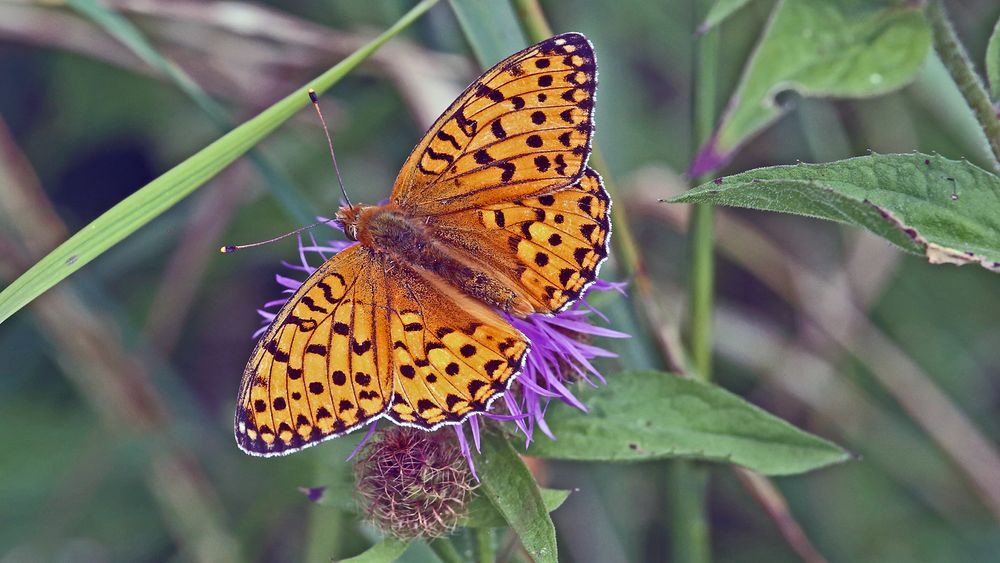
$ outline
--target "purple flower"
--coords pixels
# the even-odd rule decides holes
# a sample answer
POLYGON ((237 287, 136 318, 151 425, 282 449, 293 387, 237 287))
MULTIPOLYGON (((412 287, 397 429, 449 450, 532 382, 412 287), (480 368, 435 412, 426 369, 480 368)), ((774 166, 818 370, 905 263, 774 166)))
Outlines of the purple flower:
MULTIPOLYGON (((607 323, 607 318, 591 307, 586 298, 591 292, 614 291, 624 293, 625 284, 597 280, 588 290, 586 295, 565 311, 552 315, 535 314, 523 319, 504 314, 505 318, 528 338, 532 346, 521 373, 499 403, 503 411, 473 415, 466 420, 472 441, 467 440, 463 425, 455 427, 460 450, 475 476, 472 449, 480 450, 480 417, 496 420, 512 421, 524 436, 526 448, 533 441, 536 428, 552 440, 558 439, 544 421, 545 412, 553 398, 586 412, 586 407, 574 395, 571 388, 577 381, 594 387, 607 382, 590 362, 596 357, 616 357, 614 353, 589 343, 592 337, 626 338, 627 334, 592 324, 592 318, 596 316, 607 323)), ((324 261, 357 242, 330 239, 320 244, 311 234, 308 244, 299 237, 299 259, 297 263, 283 262, 284 266, 305 278, 319 267, 310 263, 324 261)), ((264 324, 253 336, 258 338, 274 319, 276 312, 288 298, 268 302, 258 311, 264 324)), ((300 280, 277 274, 276 279, 286 295, 293 293, 302 284, 300 280)), ((372 434, 373 425, 351 457, 355 455, 372 434)))
MULTIPOLYGON (((525 439, 525 449, 532 442, 536 428, 552 440, 558 439, 545 423, 544 416, 551 400, 556 399, 586 412, 586 408, 573 394, 570 387, 576 380, 596 387, 598 383, 605 384, 606 380, 594 367, 590 360, 600 357, 616 357, 613 353, 589 343, 590 337, 626 338, 627 334, 593 325, 590 320, 592 314, 607 322, 607 318, 591 307, 584 297, 565 311, 552 315, 535 314, 522 319, 506 315, 507 320, 528 338, 532 347, 521 373, 502 400, 508 414, 486 413, 470 417, 467 421, 476 452, 480 450, 479 417, 483 416, 497 420, 512 420, 525 439)), ((456 426, 456 431, 461 449, 475 475, 475 470, 470 445, 462 426, 456 426)), ((625 284, 597 280, 587 292, 616 290, 623 293, 625 284)))

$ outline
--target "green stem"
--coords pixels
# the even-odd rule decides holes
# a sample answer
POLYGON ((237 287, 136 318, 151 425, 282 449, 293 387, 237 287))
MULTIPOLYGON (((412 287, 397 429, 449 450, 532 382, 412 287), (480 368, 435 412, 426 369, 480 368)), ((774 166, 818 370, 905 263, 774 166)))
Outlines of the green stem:
POLYGON ((994 166, 1000 169, 1000 122, 983 83, 973 66, 953 27, 947 17, 941 0, 932 0, 926 7, 926 16, 931 25, 935 49, 980 125, 986 137, 995 162, 994 166))
POLYGON ((465 563, 465 559, 461 555, 450 539, 446 538, 438 538, 428 542, 431 549, 443 563, 465 563))
MULTIPOLYGON (((691 259, 689 325, 689 343, 692 355, 692 368, 695 377, 706 381, 711 379, 711 348, 714 283, 714 248, 713 207, 709 205, 696 205, 693 211, 690 227, 691 259)), ((697 47, 693 98, 695 102, 694 112, 693 143, 694 148, 702 146, 710 139, 714 128, 716 112, 716 75, 719 40, 717 28, 713 28, 702 35, 697 47)), ((710 180, 708 175, 693 180, 696 185, 710 180)), ((696 4, 702 5, 706 11, 711 2, 704 0, 696 0, 696 4)))
POLYGON ((533 42, 538 42, 550 37, 554 34, 545 17, 538 0, 513 0, 512 2, 519 19, 524 27, 527 34, 533 42))
MULTIPOLYGON (((714 216, 712 205, 699 204, 694 207, 690 227, 691 254, 689 338, 692 366, 694 376, 705 381, 711 380, 711 357, 712 320, 714 289, 714 216)), ((712 135, 715 124, 716 110, 716 75, 719 39, 718 28, 713 28, 702 35, 697 47, 693 98, 694 102, 693 146, 696 150, 707 143, 712 135)), ((695 10, 696 14, 707 11, 711 3, 704 0, 696 0, 695 4, 703 9, 695 10)), ((708 181, 708 176, 695 179, 695 185, 708 181)))
POLYGON ((690 303, 689 332, 689 343, 691 355, 691 366, 694 377, 706 381, 711 380, 712 356, 712 318, 714 295, 714 215, 713 206, 709 204, 696 204, 693 210, 690 227, 691 247, 691 266, 689 296, 690 303))
POLYGON ((475 552, 475 560, 479 563, 493 563, 495 560, 495 541, 494 530, 487 528, 477 528, 471 530, 475 552))
MULTIPOLYGON (((690 227, 691 260, 690 264, 688 338, 691 357, 690 370, 696 378, 706 381, 711 380, 712 356, 712 321, 714 290, 714 217, 712 205, 699 204, 694 207, 690 227)), ((706 496, 709 474, 705 467, 681 460, 673 463, 670 474, 673 560, 684 563, 706 563, 711 557, 706 496)), ((695 102, 692 146, 696 149, 706 143, 712 135, 716 114, 716 74, 719 42, 718 29, 714 28, 702 35, 697 45, 694 72, 694 90, 692 98, 695 102)), ((712 3, 705 0, 695 0, 695 24, 712 3)), ((695 184, 701 183, 709 178, 697 178, 695 184)))
POLYGON ((679 563, 704 563, 711 560, 708 518, 705 500, 709 474, 705 467, 685 460, 677 460, 670 465, 669 482, 672 491, 671 502, 671 517, 672 561, 679 563))

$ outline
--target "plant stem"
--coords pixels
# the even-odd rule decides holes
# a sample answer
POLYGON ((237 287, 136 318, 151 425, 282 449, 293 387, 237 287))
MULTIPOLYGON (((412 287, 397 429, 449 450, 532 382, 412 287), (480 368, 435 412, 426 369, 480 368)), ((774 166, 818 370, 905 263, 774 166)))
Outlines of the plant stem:
POLYGON ((513 5, 522 24, 528 36, 535 42, 540 41, 554 34, 545 17, 538 0, 513 0, 513 5))
MULTIPOLYGON (((714 214, 712 205, 698 204, 694 208, 690 226, 691 253, 689 341, 694 376, 704 381, 711 380, 711 347, 714 286, 714 214)), ((716 26, 703 34, 697 44, 693 96, 694 103, 693 145, 694 151, 704 145, 711 137, 715 125, 716 109, 716 75, 719 39, 719 32, 716 26)), ((699 17, 708 11, 711 1, 695 0, 696 25, 699 17)), ((704 176, 694 180, 696 185, 710 179, 704 176)))
POLYGON ((670 500, 672 552, 671 560, 678 563, 705 563, 711 560, 708 519, 705 500, 709 474, 706 468, 686 460, 678 460, 671 463, 668 481, 672 492, 670 500))
MULTIPOLYGON (((696 378, 705 381, 711 380, 712 322, 714 287, 714 213, 711 205, 698 204, 694 208, 690 225, 691 261, 690 265, 688 339, 691 356, 690 370, 696 378)), ((711 559, 706 496, 709 477, 707 468, 681 460, 673 463, 670 474, 673 560, 678 562, 703 563, 711 559)), ((695 150, 707 142, 714 128, 716 112, 716 73, 718 54, 718 29, 714 27, 701 36, 697 46, 694 72, 694 117, 692 146, 695 150)), ((695 25, 711 3, 705 0, 694 0, 695 25)), ((697 178, 694 183, 700 183, 708 178, 697 178)))
POLYGON ((477 528, 471 530, 475 553, 475 560, 479 563, 493 563, 495 559, 495 539, 493 530, 486 528, 477 528))
POLYGON ((931 26, 935 49, 980 125, 986 137, 995 162, 994 167, 1000 169, 1000 122, 983 83, 973 66, 953 27, 947 17, 941 0, 932 0, 926 7, 926 16, 931 26))
POLYGON ((689 343, 691 354, 691 366, 694 377, 706 381, 711 380, 712 356, 712 319, 714 295, 714 213, 713 206, 709 204, 698 204, 694 206, 689 232, 691 243, 691 266, 689 296, 689 343))
POLYGON ((446 538, 438 538, 428 542, 431 549, 443 563, 465 563, 465 559, 461 555, 450 539, 446 538))

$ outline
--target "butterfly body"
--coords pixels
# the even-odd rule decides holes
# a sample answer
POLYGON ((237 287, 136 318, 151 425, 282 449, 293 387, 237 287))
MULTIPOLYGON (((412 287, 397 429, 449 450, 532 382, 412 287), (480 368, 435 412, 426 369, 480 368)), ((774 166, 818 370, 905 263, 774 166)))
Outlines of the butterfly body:
POLYGON ((595 280, 608 251, 610 200, 597 173, 586 166, 592 133, 596 70, 592 46, 581 33, 568 33, 545 40, 503 60, 470 85, 440 117, 403 165, 388 203, 380 206, 345 206, 336 215, 347 237, 358 242, 329 259, 289 298, 255 348, 241 381, 235 422, 237 443, 247 453, 266 456, 285 454, 346 433, 384 416, 396 423, 430 430, 487 410, 519 374, 530 352, 530 341, 506 318, 556 313, 573 304, 595 280))
POLYGON ((383 254, 388 268, 392 271, 424 277, 428 282, 446 290, 463 292, 497 309, 523 317, 535 311, 526 299, 511 289, 515 284, 509 280, 500 280, 474 257, 436 238, 432 224, 426 219, 412 217, 393 203, 380 206, 357 206, 342 208, 336 215, 346 234, 352 232, 352 238, 373 251, 383 254))

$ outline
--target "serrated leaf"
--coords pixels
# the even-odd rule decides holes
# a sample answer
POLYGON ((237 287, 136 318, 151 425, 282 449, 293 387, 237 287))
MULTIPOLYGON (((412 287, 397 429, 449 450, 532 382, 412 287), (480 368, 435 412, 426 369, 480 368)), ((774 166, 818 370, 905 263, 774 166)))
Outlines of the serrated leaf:
POLYGON ((991 97, 994 102, 1000 102, 1000 18, 995 25, 987 46, 985 62, 986 71, 990 87, 991 97))
POLYGON ((704 33, 719 24, 752 0, 716 0, 709 10, 704 20, 697 30, 701 33, 704 33))
POLYGON ((918 7, 890 1, 830 0, 781 0, 776 4, 769 23, 712 138, 699 152, 691 166, 690 175, 698 176, 721 168, 744 142, 777 119, 786 110, 776 103, 775 97, 780 91, 794 90, 804 96, 857 98, 879 95, 895 90, 912 81, 928 54, 931 44, 930 30, 918 7))
POLYGON ((341 563, 391 563, 397 560, 408 549, 409 543, 390 537, 385 539, 358 555, 353 557, 341 560, 341 563))
POLYGON ((953 161, 937 155, 913 154, 872 155, 823 164, 804 164, 763 168, 719 179, 697 187, 668 201, 675 203, 710 203, 797 214, 833 220, 865 228, 908 251, 925 255, 931 263, 969 264, 974 262, 992 271, 1000 271, 1000 178, 966 161, 953 161))
MULTIPOLYGON (((469 504, 468 514, 459 522, 459 526, 473 528, 502 528, 508 525, 507 521, 487 496, 476 493, 469 504)), ((560 507, 570 495, 570 491, 554 489, 540 488, 541 498, 546 510, 550 513, 560 507)))
POLYGON ((585 414, 562 403, 551 405, 545 419, 557 440, 536 440, 528 449, 528 455, 546 458, 587 461, 638 461, 671 458, 686 458, 734 463, 767 475, 782 475, 800 473, 847 460, 849 455, 836 445, 801 430, 715 385, 656 371, 623 372, 608 378, 607 387, 583 390, 577 395, 589 410, 585 414))
POLYGON ((481 443, 481 454, 476 460, 481 492, 493 505, 519 537, 523 546, 537 563, 558 562, 555 529, 537 484, 529 471, 506 437, 494 430, 484 432, 481 443))
POLYGON ((126 198, 75 234, 29 269, 0 293, 0 323, 50 288, 170 208, 206 182, 247 151, 308 103, 307 88, 312 87, 318 92, 325 91, 392 37, 396 35, 435 4, 437 0, 425 0, 418 4, 386 31, 318 77, 219 139, 126 198))

